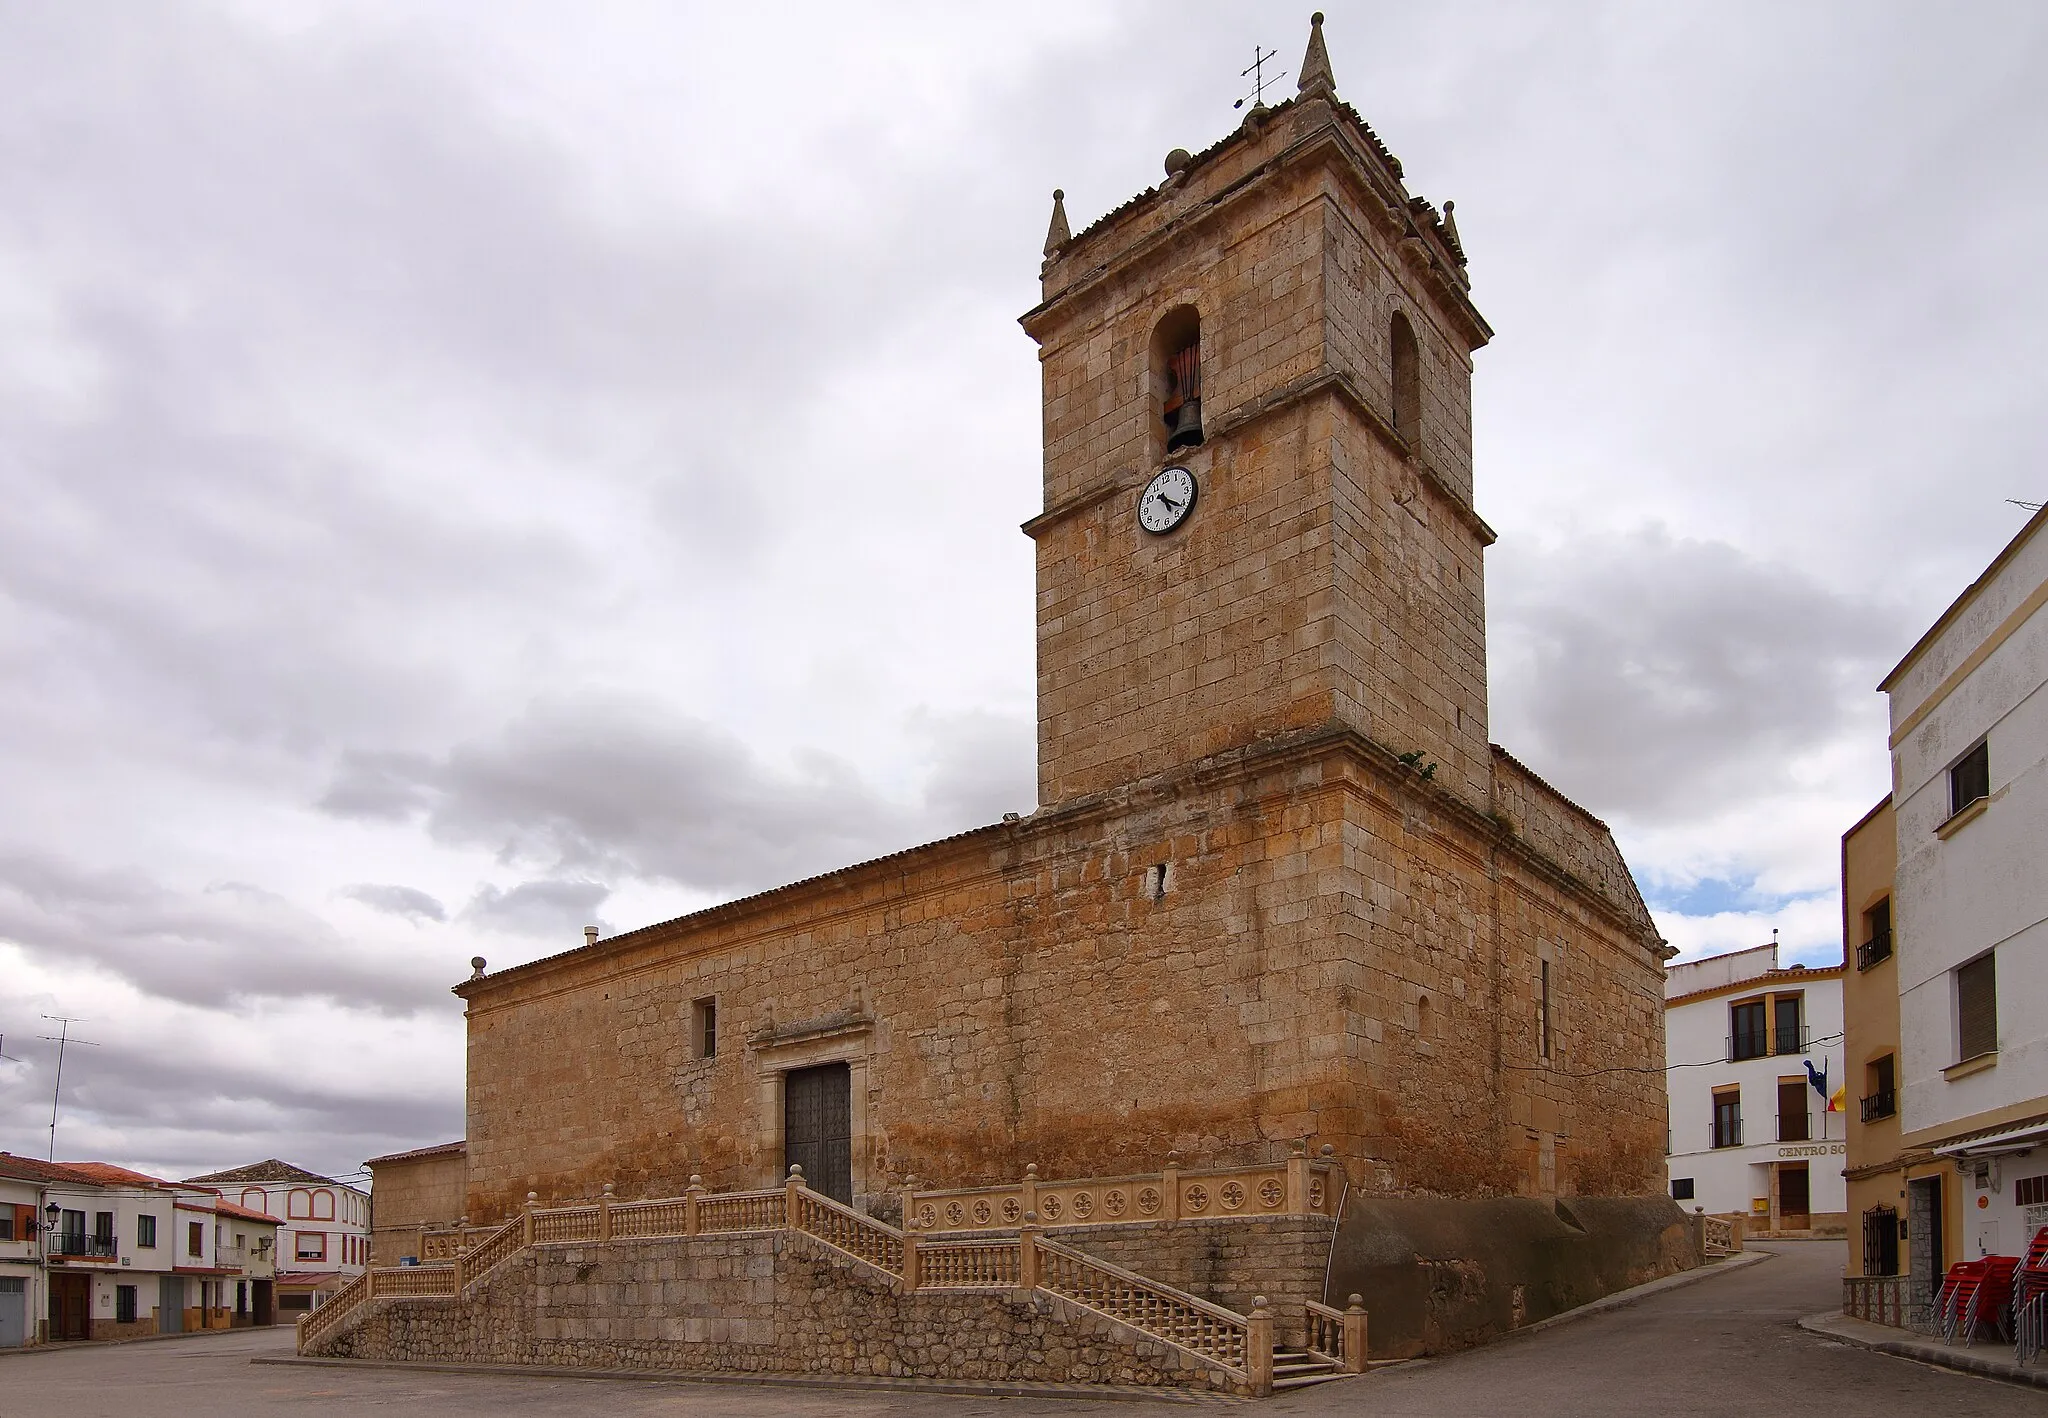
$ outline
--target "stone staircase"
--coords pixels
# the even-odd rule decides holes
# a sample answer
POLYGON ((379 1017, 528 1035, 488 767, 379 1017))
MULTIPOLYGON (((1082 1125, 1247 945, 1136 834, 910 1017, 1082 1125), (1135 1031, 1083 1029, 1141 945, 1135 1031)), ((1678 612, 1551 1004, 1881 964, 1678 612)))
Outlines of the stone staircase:
POLYGON ((694 1185, 685 1197, 629 1203, 605 1195, 596 1205, 526 1210, 443 1263, 371 1270, 299 1322, 299 1353, 361 1358, 592 1367, 838 1373, 876 1377, 1153 1385, 1254 1396, 1317 1383, 1364 1368, 1365 1314, 1356 1295, 1348 1312, 1310 1302, 1298 1328, 1308 1344, 1282 1348, 1277 1320, 1262 1296, 1245 1315, 1044 1237, 1031 1216, 1013 1233, 931 1240, 899 1230, 810 1191, 795 1168, 785 1188, 713 1195, 694 1185))

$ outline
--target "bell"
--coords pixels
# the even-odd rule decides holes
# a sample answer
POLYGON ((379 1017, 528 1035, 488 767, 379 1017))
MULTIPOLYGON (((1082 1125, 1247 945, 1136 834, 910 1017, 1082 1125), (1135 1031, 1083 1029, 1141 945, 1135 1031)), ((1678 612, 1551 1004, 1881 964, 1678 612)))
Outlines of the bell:
POLYGON ((1166 443, 1166 450, 1170 452, 1183 448, 1200 446, 1204 442, 1200 413, 1200 398, 1184 400, 1175 411, 1166 443))

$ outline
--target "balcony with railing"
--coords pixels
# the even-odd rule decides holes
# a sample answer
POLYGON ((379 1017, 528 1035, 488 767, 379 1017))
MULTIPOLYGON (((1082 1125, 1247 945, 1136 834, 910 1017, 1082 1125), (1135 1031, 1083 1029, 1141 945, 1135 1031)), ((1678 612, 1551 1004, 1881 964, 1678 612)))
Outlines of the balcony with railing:
POLYGON ((1861 1099, 1861 1121, 1866 1124, 1895 1116, 1896 1111, 1896 1095, 1893 1089, 1883 1089, 1861 1099))
POLYGON ((1871 938, 1857 946, 1856 960, 1858 971, 1865 971, 1890 958, 1893 952, 1892 932, 1887 929, 1874 933, 1871 938))
POLYGON ((113 1236, 59 1231, 49 1234, 49 1254, 56 1256, 95 1259, 117 1259, 117 1242, 113 1236))
POLYGON ((1783 1024, 1777 1026, 1740 1029, 1724 1038, 1726 1062, 1738 1062, 1780 1055, 1805 1055, 1811 1051, 1812 1030, 1810 1026, 1783 1024))
POLYGON ((1782 1111, 1778 1113, 1777 1142, 1804 1142, 1814 1139, 1811 1110, 1782 1111))
POLYGON ((1719 1112, 1710 1124, 1710 1147, 1717 1149, 1743 1146, 1743 1125, 1739 1112, 1719 1112))

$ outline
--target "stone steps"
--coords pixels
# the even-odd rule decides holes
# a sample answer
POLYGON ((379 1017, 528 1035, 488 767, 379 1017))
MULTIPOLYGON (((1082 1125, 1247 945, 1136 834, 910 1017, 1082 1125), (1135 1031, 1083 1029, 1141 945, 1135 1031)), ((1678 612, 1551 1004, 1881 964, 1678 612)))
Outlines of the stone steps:
POLYGON ((1333 1361, 1321 1358, 1306 1351, 1285 1349, 1276 1346, 1274 1353, 1273 1380, 1274 1391, 1307 1387, 1327 1382, 1346 1376, 1341 1366, 1333 1361))

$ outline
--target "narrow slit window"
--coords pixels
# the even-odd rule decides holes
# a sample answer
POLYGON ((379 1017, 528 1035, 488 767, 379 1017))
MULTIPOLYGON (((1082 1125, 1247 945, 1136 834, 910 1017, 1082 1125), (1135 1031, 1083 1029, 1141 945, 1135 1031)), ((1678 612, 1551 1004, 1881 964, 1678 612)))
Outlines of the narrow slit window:
POLYGON ((717 1003, 714 996, 695 1000, 692 1005, 692 1040, 695 1056, 700 1059, 710 1059, 717 1056, 717 1003))
POLYGON ((1552 1057, 1552 996, 1551 961, 1543 960, 1540 965, 1538 1008, 1538 1032, 1539 1056, 1544 1059, 1552 1057))
POLYGON ((1394 429, 1411 447, 1415 445, 1421 432, 1421 386, 1419 345, 1412 326, 1404 314, 1396 311, 1390 323, 1393 406, 1394 429))

